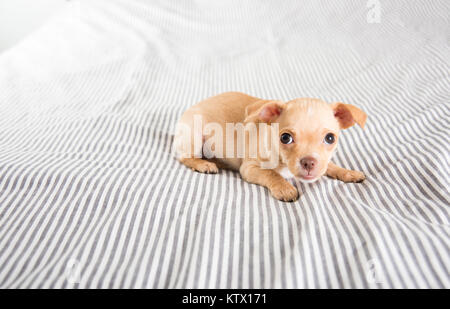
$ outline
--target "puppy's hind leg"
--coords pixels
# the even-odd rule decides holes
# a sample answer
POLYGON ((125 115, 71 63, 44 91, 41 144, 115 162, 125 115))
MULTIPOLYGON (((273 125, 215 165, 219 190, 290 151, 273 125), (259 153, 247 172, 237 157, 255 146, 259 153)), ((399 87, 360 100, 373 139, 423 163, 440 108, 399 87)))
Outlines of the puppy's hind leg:
POLYGON ((362 182, 365 178, 365 177, 364 173, 360 172, 360 171, 348 170, 344 168, 340 167, 335 164, 331 162, 328 165, 326 173, 327 176, 334 179, 340 180, 344 182, 352 182, 357 183, 362 182))
POLYGON ((201 132, 191 132, 192 124, 187 124, 181 121, 177 126, 174 143, 175 147, 176 156, 179 161, 185 165, 193 170, 198 172, 211 174, 218 173, 218 168, 216 164, 212 162, 202 159, 203 137, 201 132))
POLYGON ((200 158, 180 158, 179 161, 188 167, 195 171, 203 173, 212 174, 218 173, 218 168, 216 164, 200 158))

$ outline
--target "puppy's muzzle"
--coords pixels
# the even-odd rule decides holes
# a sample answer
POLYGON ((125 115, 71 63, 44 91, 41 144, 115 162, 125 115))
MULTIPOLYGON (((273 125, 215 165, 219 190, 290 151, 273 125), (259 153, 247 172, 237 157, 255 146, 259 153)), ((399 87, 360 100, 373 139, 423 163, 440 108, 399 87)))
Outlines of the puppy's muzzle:
POLYGON ((300 160, 300 165, 302 168, 303 169, 309 173, 310 172, 317 166, 317 161, 315 158, 311 157, 305 157, 300 160))

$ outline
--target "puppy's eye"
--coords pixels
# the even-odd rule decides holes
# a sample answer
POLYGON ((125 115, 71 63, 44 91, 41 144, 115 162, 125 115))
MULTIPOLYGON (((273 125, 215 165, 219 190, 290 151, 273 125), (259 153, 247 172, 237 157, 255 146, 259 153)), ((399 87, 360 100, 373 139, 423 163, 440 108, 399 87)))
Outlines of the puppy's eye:
POLYGON ((325 136, 324 141, 327 144, 333 144, 335 141, 335 135, 333 133, 329 133, 325 136))
POLYGON ((280 138, 281 143, 286 144, 291 144, 293 141, 293 139, 291 135, 287 133, 283 133, 280 138))

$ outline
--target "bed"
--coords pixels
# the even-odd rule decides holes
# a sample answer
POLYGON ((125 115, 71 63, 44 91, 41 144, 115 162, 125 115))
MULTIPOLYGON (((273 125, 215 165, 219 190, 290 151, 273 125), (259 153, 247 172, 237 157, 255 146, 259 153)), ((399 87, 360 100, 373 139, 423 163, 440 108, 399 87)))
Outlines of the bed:
POLYGON ((0 58, 0 287, 7 288, 450 288, 449 192, 450 64, 449 1, 282 1, 123 1, 70 1, 69 7, 0 58), (367 178, 362 184, 346 184, 325 177, 312 185, 292 180, 302 194, 296 203, 277 202, 265 188, 244 182, 237 173, 223 170, 217 176, 192 172, 174 159, 172 146, 175 123, 183 111, 198 100, 226 91, 239 91, 263 98, 290 99, 304 96, 357 105, 370 115, 364 131, 355 127, 345 131, 333 161, 347 168, 365 171, 367 178))

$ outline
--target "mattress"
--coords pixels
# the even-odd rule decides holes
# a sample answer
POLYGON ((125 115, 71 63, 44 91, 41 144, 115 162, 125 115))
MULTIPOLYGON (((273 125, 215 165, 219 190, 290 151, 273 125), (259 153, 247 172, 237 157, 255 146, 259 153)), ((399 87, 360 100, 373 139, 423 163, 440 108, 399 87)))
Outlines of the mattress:
POLYGON ((450 288, 449 192, 450 64, 450 2, 446 1, 233 1, 71 1, 66 9, 18 45, 0 55, 0 287, 7 288, 450 288), (355 127, 343 131, 334 161, 344 167, 363 171, 368 178, 361 184, 347 184, 326 177, 309 185, 290 179, 300 192, 299 200, 290 204, 275 200, 265 188, 244 182, 236 172, 222 170, 216 175, 197 174, 175 160, 172 148, 175 123, 184 110, 201 99, 226 91, 239 91, 267 99, 288 100, 304 96, 357 105, 369 115, 365 130, 355 127))

